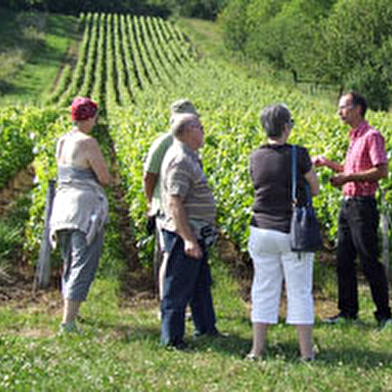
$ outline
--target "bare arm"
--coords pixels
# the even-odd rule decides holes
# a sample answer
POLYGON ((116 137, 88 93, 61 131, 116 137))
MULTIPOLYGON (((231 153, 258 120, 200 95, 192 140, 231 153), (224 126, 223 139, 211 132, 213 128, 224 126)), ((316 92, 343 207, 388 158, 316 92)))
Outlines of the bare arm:
POLYGON ((104 158, 102 153, 96 140, 92 138, 85 141, 87 150, 86 154, 88 163, 97 176, 100 183, 104 186, 111 184, 111 176, 109 172, 104 158))
POLYGON ((310 191, 312 196, 316 196, 319 192, 319 182, 316 174, 313 168, 313 166, 310 171, 305 174, 304 176, 310 187, 310 191))
POLYGON ((175 226, 177 234, 180 235, 184 242, 184 249, 186 254, 191 257, 198 259, 202 258, 202 251, 192 230, 189 224, 183 204, 182 200, 179 196, 175 196, 171 195, 168 199, 168 206, 171 217, 172 216, 175 226))
POLYGON ((64 142, 63 138, 60 138, 57 143, 56 146, 56 152, 55 157, 57 162, 59 163, 62 152, 63 147, 64 143, 64 142))
POLYGON ((320 167, 325 166, 331 169, 336 172, 343 172, 344 169, 343 165, 333 161, 329 160, 323 156, 320 155, 313 158, 312 157, 312 161, 315 166, 316 167, 320 167))
POLYGON ((365 171, 354 173, 349 174, 339 173, 331 178, 331 184, 336 187, 339 187, 343 185, 348 182, 358 182, 367 181, 371 182, 378 181, 379 179, 387 177, 388 171, 388 164, 381 164, 377 166, 365 171))
POLYGON ((149 203, 151 203, 154 189, 158 180, 159 175, 160 174, 156 173, 145 172, 144 174, 143 181, 144 192, 149 203))

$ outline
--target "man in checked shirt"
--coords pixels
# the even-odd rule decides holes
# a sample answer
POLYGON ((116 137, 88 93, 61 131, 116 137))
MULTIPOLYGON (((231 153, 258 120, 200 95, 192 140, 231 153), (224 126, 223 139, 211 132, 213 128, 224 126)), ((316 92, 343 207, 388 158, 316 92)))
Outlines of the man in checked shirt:
POLYGON ((369 125, 365 119, 367 104, 365 98, 356 92, 349 92, 341 97, 338 108, 338 114, 343 122, 351 127, 350 134, 350 143, 344 164, 340 164, 329 160, 322 156, 315 157, 313 161, 316 167, 326 166, 337 172, 331 179, 331 184, 336 187, 342 187, 344 198, 339 216, 338 229, 337 267, 338 283, 338 307, 340 312, 335 316, 322 320, 332 324, 347 320, 356 320, 358 316, 358 293, 355 260, 358 255, 366 277, 370 285, 372 297, 376 307, 375 317, 378 323, 379 329, 392 328, 391 310, 389 305, 388 292, 388 283, 385 268, 378 260, 378 238, 377 233, 379 218, 375 197, 375 193, 378 187, 378 181, 387 176, 388 168, 384 139, 380 132, 369 125))

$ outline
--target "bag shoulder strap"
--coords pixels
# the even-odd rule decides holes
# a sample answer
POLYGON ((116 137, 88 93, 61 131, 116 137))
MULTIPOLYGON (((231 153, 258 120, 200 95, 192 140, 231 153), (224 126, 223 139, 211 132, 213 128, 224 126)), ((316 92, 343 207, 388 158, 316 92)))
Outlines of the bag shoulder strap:
POLYGON ((291 199, 292 197, 292 203, 295 204, 297 203, 296 193, 297 183, 297 147, 296 145, 292 145, 291 150, 291 156, 292 176, 292 194, 291 199))
MULTIPOLYGON (((297 154, 297 145, 292 145, 291 151, 292 171, 292 203, 295 205, 298 201, 296 196, 297 190, 298 173, 297 154)), ((312 205, 312 197, 311 197, 309 184, 305 181, 305 187, 307 199, 307 203, 308 205, 312 205)))

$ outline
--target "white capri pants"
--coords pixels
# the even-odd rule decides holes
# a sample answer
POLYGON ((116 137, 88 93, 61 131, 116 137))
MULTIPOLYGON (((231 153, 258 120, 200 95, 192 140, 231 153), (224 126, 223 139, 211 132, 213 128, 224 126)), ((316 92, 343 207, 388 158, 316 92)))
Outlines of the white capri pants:
POLYGON ((252 306, 251 319, 253 323, 261 323, 276 324, 278 321, 282 284, 285 279, 287 298, 287 314, 286 323, 291 324, 314 324, 314 308, 312 291, 313 285, 313 269, 314 253, 296 253, 291 251, 290 244, 290 235, 279 231, 261 229, 251 225, 248 247, 254 266, 254 274, 251 294, 252 306))

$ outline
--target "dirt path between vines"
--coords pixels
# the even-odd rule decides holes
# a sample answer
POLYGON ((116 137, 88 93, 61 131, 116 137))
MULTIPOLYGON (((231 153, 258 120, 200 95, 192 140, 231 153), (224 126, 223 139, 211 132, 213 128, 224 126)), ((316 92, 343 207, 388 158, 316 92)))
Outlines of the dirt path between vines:
POLYGON ((67 65, 70 65, 72 73, 76 65, 78 58, 79 45, 82 38, 82 34, 77 32, 77 27, 74 26, 72 34, 76 37, 68 48, 66 55, 65 54, 64 59, 60 64, 59 69, 55 80, 52 86, 52 92, 55 91, 61 77, 63 73, 64 69, 67 65))

